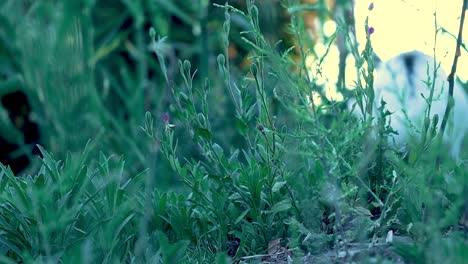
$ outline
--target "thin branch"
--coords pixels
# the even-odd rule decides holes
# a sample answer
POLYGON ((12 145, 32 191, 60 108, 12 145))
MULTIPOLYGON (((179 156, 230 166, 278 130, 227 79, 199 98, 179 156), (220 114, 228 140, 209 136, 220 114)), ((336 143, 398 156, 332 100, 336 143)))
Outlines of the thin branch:
POLYGON ((462 36, 463 28, 465 17, 465 11, 467 8, 468 0, 463 0, 463 3, 461 13, 460 23, 454 59, 452 66, 451 71, 447 78, 449 85, 449 96, 443 119, 440 130, 440 136, 442 139, 447 124, 449 115, 451 110, 453 106, 453 94, 455 79, 456 70, 459 56, 461 56, 461 52, 460 48, 462 43, 462 36))
POLYGON ((345 74, 346 66, 346 58, 350 52, 346 45, 346 34, 352 34, 353 39, 356 39, 355 23, 354 6, 354 1, 350 3, 338 1, 335 6, 334 12, 333 13, 335 22, 340 18, 343 18, 344 23, 345 27, 344 27, 343 31, 338 31, 337 42, 339 52, 339 56, 338 77, 337 87, 339 91, 344 91, 346 84, 346 78, 345 74))

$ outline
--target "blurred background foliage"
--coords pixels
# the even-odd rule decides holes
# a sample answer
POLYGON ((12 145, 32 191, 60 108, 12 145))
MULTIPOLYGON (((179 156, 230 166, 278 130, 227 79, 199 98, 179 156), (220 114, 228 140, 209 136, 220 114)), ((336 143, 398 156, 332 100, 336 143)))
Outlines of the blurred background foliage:
MULTIPOLYGON (((460 164, 454 169, 428 170, 425 161, 403 161, 385 143, 391 129, 378 125, 379 141, 367 140, 369 123, 358 122, 346 111, 341 111, 345 103, 328 102, 316 80, 306 80, 309 72, 303 48, 310 48, 313 55, 316 42, 330 43, 335 36, 340 56, 340 70, 349 52, 367 62, 374 59, 371 45, 361 57, 354 42, 353 50, 347 50, 343 36, 355 32, 351 0, 263 0, 257 0, 260 28, 268 43, 268 48, 254 29, 250 34, 239 34, 253 29, 251 21, 237 12, 230 12, 229 71, 218 55, 225 53, 225 11, 213 4, 223 5, 226 1, 143 0, 4 0, 0 2, 0 163, 11 166, 13 173, 2 167, 4 175, 36 174, 41 164, 35 144, 43 145, 42 155, 53 173, 61 165, 54 160, 68 160, 67 152, 78 155, 92 139, 85 156, 98 157, 102 176, 117 175, 118 179, 138 179, 124 200, 128 207, 114 204, 122 213, 116 218, 108 207, 96 207, 95 219, 114 219, 116 223, 128 223, 135 208, 142 211, 151 196, 155 207, 155 230, 170 230, 175 248, 184 249, 185 239, 212 243, 217 229, 223 234, 216 242, 219 251, 229 250, 229 243, 237 243, 237 248, 250 250, 238 254, 253 254, 267 250, 273 238, 285 236, 287 226, 291 245, 315 253, 345 241, 360 241, 373 234, 373 243, 392 229, 408 233, 413 225, 416 240, 431 235, 430 249, 437 249, 440 234, 456 225, 466 200, 466 169, 460 164), (243 108, 254 108, 247 125, 240 122, 236 110, 240 109, 225 82, 228 78, 242 89, 243 108), (158 193, 183 184, 178 175, 187 174, 188 168, 196 181, 188 198, 179 193, 158 193), (176 126, 164 144, 148 138, 145 132, 162 131, 168 126, 168 122, 176 126), (321 25, 332 16, 343 35, 324 36, 321 25), (304 96, 317 92, 323 101, 318 110, 310 111, 310 99, 304 96), (428 226, 425 207, 433 214, 453 210, 441 224, 437 214, 428 226), (107 168, 112 155, 119 156, 116 170, 107 168), (193 85, 184 84, 184 78, 196 70, 193 85), (188 99, 182 97, 182 88, 198 94, 188 99), (295 44, 296 50, 291 50, 292 60, 282 52, 295 44), (202 131, 195 131, 205 117, 209 119, 202 131), (211 195, 207 207, 196 200, 211 195), (261 40, 251 46, 242 37, 261 40), (270 107, 271 115, 262 113, 261 105, 270 107), (258 228, 264 229, 265 236, 258 241, 258 228), (154 28, 157 41, 152 41, 149 28, 154 28), (200 138, 212 149, 201 149, 200 138), (181 109, 180 105, 196 107, 201 109, 181 109), (239 149, 254 152, 239 155, 239 149), (163 65, 156 53, 166 59, 163 65), (267 166, 261 156, 269 157, 267 166), (254 204, 242 205, 243 199, 254 204), (263 195, 263 189, 270 191, 270 195, 263 195), (304 24, 296 18, 303 15, 304 24), (294 3, 285 8, 281 3, 294 3), (183 99, 192 104, 179 104, 183 99), (255 52, 252 47, 266 49, 255 52), (147 175, 145 182, 138 175, 147 175), (239 240, 249 244, 239 246, 239 240), (167 211, 166 203, 174 208, 167 211), (143 194, 140 184, 147 188, 143 194), (206 79, 210 89, 205 89, 206 79), (272 153, 267 153, 271 143, 272 153)), ((407 253, 416 263, 426 251, 424 245, 407 253)), ((85 179, 79 172, 67 169, 60 180, 68 182, 74 177, 85 179)), ((246 10, 245 0, 232 0, 227 3, 241 10, 246 10)), ((39 190, 48 201, 46 209, 55 205, 47 188, 39 190)), ((337 88, 345 97, 346 85, 343 76, 338 76, 337 88)), ((113 199, 108 191, 99 200, 104 203, 113 199)), ((114 236, 115 227, 102 233, 114 236)), ((104 237, 101 244, 107 247, 109 239, 104 237)), ((128 233, 137 234, 135 224, 128 233)), ((378 115, 388 115, 382 108, 378 115)), ((55 223, 56 216, 52 215, 50 223, 55 223)), ((89 183, 95 175, 89 172, 89 183)), ((465 241, 455 240, 461 246, 465 241)))
MULTIPOLYGON (((178 59, 189 59, 197 70, 195 81, 198 87, 208 76, 213 87, 219 86, 216 57, 221 51, 220 29, 224 20, 224 11, 212 4, 224 4, 224 1, 144 0, 133 1, 128 0, 114 1, 105 0, 57 1, 5 0, 0 2, 0 102, 1 162, 10 165, 15 173, 27 168, 34 171, 37 151, 35 145, 39 143, 61 160, 68 151, 73 153, 82 150, 89 138, 105 152, 124 156, 132 172, 140 171, 148 167, 154 171, 168 169, 167 164, 157 156, 157 152, 144 136, 140 128, 146 111, 150 111, 161 122, 155 126, 162 126, 162 113, 170 113, 171 87, 167 87, 157 58, 150 48, 149 28, 153 26, 158 36, 168 38, 159 46, 166 56, 168 67, 168 78, 173 82, 179 82, 178 59)), ((286 36, 286 23, 288 18, 279 1, 259 1, 261 26, 267 39, 273 43, 286 36)), ((233 14, 229 56, 234 66, 231 71, 233 78, 240 77, 248 68, 249 47, 241 40, 239 32, 247 30, 249 25, 243 17, 233 14)), ((217 139, 222 146, 236 140, 234 130, 226 117, 235 114, 223 89, 214 89, 218 91, 209 100, 217 103, 212 124, 223 138, 217 139)), ((181 154, 198 155, 187 136, 181 135, 179 142, 181 154)), ((245 9, 245 0, 229 1, 229 5, 245 9)), ((174 183, 167 173, 162 173, 161 185, 174 183)))
MULTIPOLYGON (((217 141, 222 147, 233 146, 237 140, 234 125, 228 120, 235 115, 234 107, 222 85, 216 58, 222 51, 221 26, 225 19, 224 11, 213 5, 227 2, 220 0, 185 1, 181 0, 79 0, 52 1, 34 0, 0 0, 0 156, 0 162, 10 165, 15 173, 27 168, 38 169, 36 165, 28 166, 32 162, 37 162, 35 145, 40 143, 61 159, 67 151, 75 152, 81 150, 89 139, 107 152, 123 155, 133 170, 140 171, 146 168, 167 169, 167 164, 156 156, 157 151, 147 142, 140 128, 147 110, 160 119, 157 126, 163 127, 162 113, 170 113, 172 88, 167 85, 157 57, 151 50, 149 32, 151 26, 159 37, 168 37, 157 45, 163 51, 168 65, 168 79, 175 84, 182 82, 179 72, 178 60, 190 60, 197 71, 194 85, 201 86, 208 77, 211 87, 220 87, 211 93, 209 100, 216 103, 211 120, 214 130, 219 131, 217 141)), ((328 19, 334 19, 341 32, 354 33, 354 17, 351 0, 301 0, 304 9, 294 11, 283 8, 280 0, 256 1, 260 11, 260 27, 265 37, 272 45, 282 40, 275 48, 286 49, 295 44, 288 24, 290 14, 298 11, 302 13, 309 37, 303 40, 314 54, 316 42, 329 43, 330 37, 323 33, 323 26, 328 19)), ((234 82, 241 80, 250 67, 250 46, 242 40, 240 32, 249 30, 249 23, 240 15, 233 13, 228 55, 232 66, 230 72, 234 82)), ((186 134, 177 135, 180 141, 181 155, 194 156, 199 152, 186 134)), ((339 67, 345 67, 345 61, 350 52, 345 46, 344 34, 337 34, 335 43, 340 52, 339 67)), ((345 76, 338 76, 337 90, 346 97, 351 94, 344 83, 345 76)), ((245 0, 229 0, 229 4, 245 11, 245 0)), ((280 105, 272 95, 272 107, 280 105)), ((275 86, 274 80, 269 80, 267 87, 275 86)), ((287 116, 277 116, 287 122, 287 116)), ((170 179, 164 179, 164 183, 170 183, 170 179)), ((293 58, 299 55, 293 52, 293 58)))

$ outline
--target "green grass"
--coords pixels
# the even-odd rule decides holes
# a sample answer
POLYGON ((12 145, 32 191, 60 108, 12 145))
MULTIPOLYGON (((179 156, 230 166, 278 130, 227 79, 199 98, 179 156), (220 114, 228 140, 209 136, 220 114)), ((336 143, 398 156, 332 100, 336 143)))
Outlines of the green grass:
MULTIPOLYGON (((315 105, 306 99, 324 91, 307 73, 306 56, 314 51, 302 18, 302 11, 322 6, 301 6, 298 1, 283 1, 284 8, 276 7, 279 13, 291 10, 287 36, 294 39, 295 47, 286 42, 272 43, 263 30, 262 11, 250 0, 238 8, 220 3, 173 1, 122 1, 115 6, 103 1, 6 1, 0 5, 0 18, 7 25, 0 30, 1 57, 7 58, 3 66, 0 95, 21 89, 27 96, 32 108, 32 118, 38 123, 41 133, 40 157, 25 173, 16 176, 5 164, 0 169, 0 263, 246 263, 271 262, 287 249, 295 262, 326 263, 335 262, 384 263, 462 263, 468 258, 467 213, 468 174, 465 160, 455 162, 447 158, 438 163, 438 158, 446 149, 429 140, 406 156, 388 143, 393 131, 386 123, 389 114, 383 106, 379 109, 379 122, 372 124, 370 116, 360 119, 346 110, 345 102, 331 102, 315 105), (230 60, 229 48, 233 40, 248 56, 250 67, 246 70, 230 60), (123 27, 127 19, 132 25, 123 27)), ((356 84, 357 107, 369 106, 373 99, 373 55, 372 44, 369 38, 356 66, 365 80, 356 84), (370 68, 363 68, 364 61, 370 68)), ((10 141, 26 144, 13 132, 8 134, 10 141)), ((13 131, 11 122, 4 120, 6 131, 13 131)), ((348 40, 353 49, 358 45, 348 40)))

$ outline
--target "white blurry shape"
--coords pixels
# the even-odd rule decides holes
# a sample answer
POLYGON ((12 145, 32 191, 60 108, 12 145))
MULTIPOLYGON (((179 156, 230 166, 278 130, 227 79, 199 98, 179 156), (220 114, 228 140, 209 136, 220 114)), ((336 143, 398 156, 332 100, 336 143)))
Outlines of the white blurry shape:
POLYGON ((328 37, 332 36, 336 31, 336 24, 333 20, 329 20, 324 23, 323 30, 325 36, 328 37))
MULTIPOLYGON (((436 12, 438 24, 456 36, 458 35, 459 21, 461 10, 462 1, 454 0, 441 1, 433 0, 356 0, 355 14, 356 18, 356 32, 358 40, 362 49, 366 39, 366 33, 364 27, 366 17, 369 16, 369 26, 375 27, 375 32, 371 37, 374 50, 383 61, 385 61, 401 53, 417 50, 433 55, 435 29, 434 22, 434 12, 436 12), (368 9, 370 2, 374 2, 374 8, 371 12, 368 9)), ((453 61, 455 50, 456 40, 447 34, 439 34, 437 39, 436 52, 436 58, 440 61, 445 71, 449 72, 453 61)), ((461 80, 468 81, 468 71, 463 69, 468 69, 468 53, 462 48, 462 55, 459 59, 459 64, 457 73, 461 80)), ((466 19, 463 33, 466 44, 468 37, 468 23, 466 19)))
POLYGON ((314 45, 314 50, 318 57, 322 57, 326 52, 326 48, 327 49, 325 45, 321 42, 317 42, 315 46, 314 45))
POLYGON ((314 92, 313 91, 312 99, 313 101, 311 101, 311 97, 308 95, 307 94, 306 99, 308 103, 311 108, 312 111, 312 102, 316 106, 320 105, 322 102, 322 100, 319 94, 314 92))
POLYGON ((310 80, 314 81, 317 85, 321 85, 325 84, 327 78, 323 75, 322 68, 318 63, 318 60, 312 55, 308 55, 306 58, 306 66, 308 70, 308 73, 310 80))
POLYGON ((325 86, 325 95, 329 101, 336 101, 338 102, 343 100, 344 99, 342 94, 341 93, 337 91, 337 88, 335 84, 331 83, 327 83, 325 86))
POLYGON ((318 57, 319 58, 315 58, 311 55, 307 57, 306 61, 309 71, 309 76, 316 81, 317 85, 323 85, 329 83, 336 84, 338 80, 338 74, 337 67, 339 59, 339 52, 335 44, 329 47, 319 42, 315 46, 315 51, 318 57), (320 60, 324 57, 321 63, 320 60), (328 53, 326 52, 328 48, 328 53))
MULTIPOLYGON (((345 80, 346 88, 352 90, 356 89, 357 83, 357 71, 354 58, 353 55, 349 54, 346 59, 345 78, 345 80)), ((366 81, 361 71, 360 77, 360 81, 364 89, 365 89, 366 85, 366 81)), ((367 74, 367 62, 364 62, 363 66, 362 67, 360 71, 365 70, 367 74)), ((374 69, 374 75, 376 74, 374 69)))
MULTIPOLYGON (((394 136, 396 143, 401 146, 408 142, 412 138, 420 138, 420 133, 424 123, 424 119, 428 106, 421 94, 426 98, 429 98, 430 89, 424 82, 428 79, 427 72, 427 66, 429 70, 431 81, 433 81, 434 61, 433 57, 428 56, 420 52, 415 51, 407 53, 401 54, 378 66, 376 72, 374 87, 375 92, 374 115, 376 114, 382 98, 387 103, 386 107, 392 114, 390 118, 392 128, 400 134, 394 136)), ((453 158, 458 158, 465 137, 468 129, 468 124, 466 121, 466 117, 468 106, 468 99, 462 87, 457 82, 454 88, 455 105, 450 116, 443 140, 451 146, 451 154, 453 158)), ((433 100, 430 115, 431 119, 436 113, 439 117, 438 131, 443 118, 448 99, 448 87, 447 76, 443 69, 438 69, 435 82, 433 100)))
POLYGON ((356 87, 357 71, 355 65, 355 60, 353 56, 352 55, 348 55, 346 59, 345 78, 346 76, 345 83, 346 87, 349 89, 354 90, 356 87))

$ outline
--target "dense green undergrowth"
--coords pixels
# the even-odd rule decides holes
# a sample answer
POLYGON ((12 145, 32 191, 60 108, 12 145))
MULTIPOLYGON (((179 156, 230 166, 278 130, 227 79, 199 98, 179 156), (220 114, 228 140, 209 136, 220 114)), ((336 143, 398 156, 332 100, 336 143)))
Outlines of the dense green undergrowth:
MULTIPOLYGON (((160 26, 146 31, 137 24, 134 73, 121 66, 118 76, 106 62, 88 64, 110 49, 119 36, 110 37, 100 49, 86 51, 86 41, 75 43, 73 38, 62 47, 65 55, 68 50, 66 45, 77 45, 82 53, 70 54, 70 79, 45 84, 45 96, 53 97, 54 85, 67 84, 84 85, 90 108, 82 115, 67 107, 81 105, 80 96, 70 98, 74 102, 64 102, 56 98, 42 113, 48 122, 60 122, 51 129, 43 123, 43 131, 50 131, 44 144, 49 151, 39 147, 42 159, 33 174, 17 177, 5 164, 0 167, 0 263, 208 263, 255 262, 284 263, 289 257, 298 263, 311 262, 463 263, 467 258, 468 174, 465 160, 455 162, 448 158, 437 161, 446 148, 438 145, 436 138, 414 148, 409 154, 400 152, 388 140, 394 133, 385 120, 390 116, 383 103, 379 111, 379 122, 373 123, 368 116, 363 120, 348 112, 344 102, 328 102, 318 105, 309 99, 323 90, 310 75, 306 59, 313 50, 302 19, 302 11, 320 6, 304 6, 298 1, 283 1, 290 16, 289 35, 295 38, 295 47, 269 41, 260 30, 259 8, 250 0, 242 11, 229 5, 215 5, 225 15, 219 34, 219 55, 211 57, 216 74, 196 70, 189 60, 174 60, 171 38, 165 38, 164 21, 150 21, 160 26), (247 70, 235 69, 230 59, 229 48, 231 38, 240 40, 248 49, 250 66, 247 70), (147 96, 155 102, 145 102, 142 94, 157 82, 156 96, 147 96), (104 84, 97 90, 92 78, 79 78, 83 70, 104 84), (233 20, 242 21, 244 29, 231 35, 233 20), (145 67, 152 67, 159 78, 146 80, 145 67), (171 181, 184 183, 169 191, 166 183, 171 181), (106 90, 107 81, 118 92, 112 93, 106 90), (141 56, 154 56, 148 63, 141 56), (120 110, 126 108, 128 121, 120 110), (66 108, 70 112, 54 112, 66 108), (141 52, 148 49, 154 54, 141 52)), ((373 52, 370 35, 364 51, 357 54, 357 70, 364 78, 356 84, 357 108, 373 103, 373 52)), ((36 74, 31 61, 22 61, 25 83, 40 85, 42 73, 36 74)), ((93 29, 84 12, 74 28, 82 34, 93 29)), ((29 86, 32 97, 39 105, 41 93, 29 86)), ((129 8, 136 5, 124 0, 130 12, 143 12, 143 7, 129 8)), ((54 72, 69 66, 56 65, 42 70, 54 72)), ((168 4, 167 9, 196 24, 168 4)), ((73 12, 71 2, 64 1, 66 10, 73 12)), ((357 50, 357 44, 348 38, 349 44, 357 50)), ((347 32, 343 25, 336 34, 347 32)), ((25 54, 23 60, 34 59, 25 54)))

